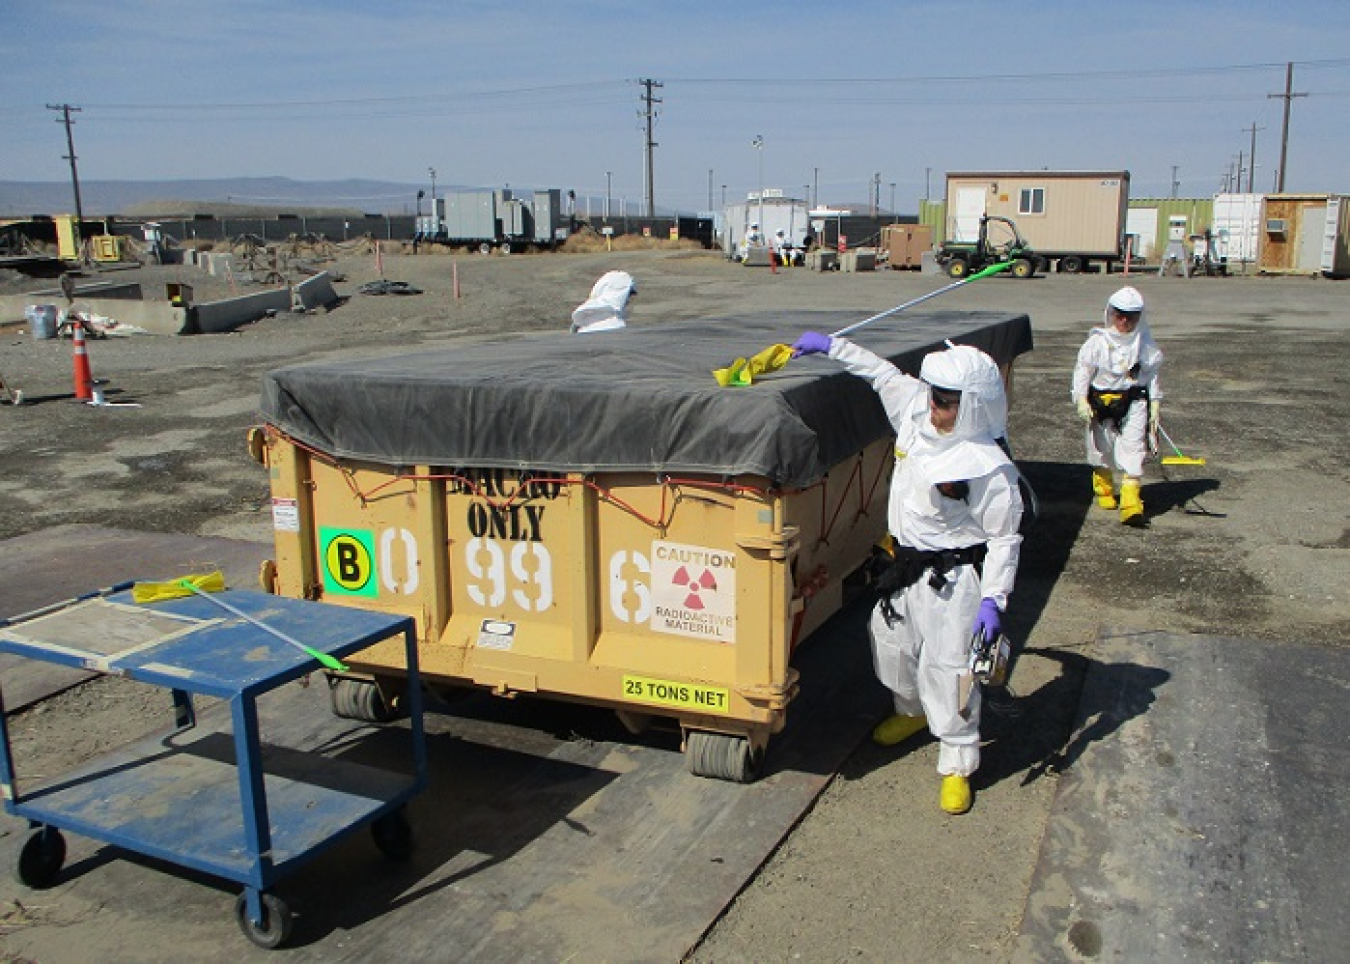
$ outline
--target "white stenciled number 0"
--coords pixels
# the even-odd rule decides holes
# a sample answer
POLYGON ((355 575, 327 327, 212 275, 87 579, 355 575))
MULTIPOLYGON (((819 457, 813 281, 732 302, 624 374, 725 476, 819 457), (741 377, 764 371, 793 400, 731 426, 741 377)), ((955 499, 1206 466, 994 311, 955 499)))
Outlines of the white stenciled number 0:
POLYGON ((417 544, 414 536, 409 530, 400 528, 387 528, 381 533, 379 570, 384 588, 392 593, 413 594, 418 588, 420 576, 417 544), (402 541, 406 576, 401 584, 395 579, 394 554, 394 542, 396 538, 402 541))

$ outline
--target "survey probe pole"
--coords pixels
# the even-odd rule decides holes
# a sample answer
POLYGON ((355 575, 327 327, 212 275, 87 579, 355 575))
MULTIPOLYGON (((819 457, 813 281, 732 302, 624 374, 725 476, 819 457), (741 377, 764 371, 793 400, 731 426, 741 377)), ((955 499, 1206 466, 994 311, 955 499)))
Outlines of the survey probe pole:
POLYGON ((1012 262, 1001 262, 984 269, 977 273, 912 300, 860 321, 832 333, 831 337, 845 336, 875 321, 889 316, 924 302, 956 288, 1007 269, 1011 267, 1012 262))

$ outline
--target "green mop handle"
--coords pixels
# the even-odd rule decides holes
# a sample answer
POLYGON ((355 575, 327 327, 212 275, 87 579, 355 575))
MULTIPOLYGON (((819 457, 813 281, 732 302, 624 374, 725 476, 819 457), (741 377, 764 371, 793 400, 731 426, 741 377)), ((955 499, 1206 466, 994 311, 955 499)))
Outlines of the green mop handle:
POLYGON ((873 322, 894 314, 964 285, 1011 268, 1012 262, 1000 262, 989 266, 977 273, 863 320, 832 333, 831 337, 845 336, 873 322))
POLYGON ((329 654, 317 650, 247 614, 230 604, 192 585, 189 580, 181 580, 179 584, 192 592, 283 641, 298 648, 318 661, 327 668, 341 672, 348 669, 342 662, 329 654))

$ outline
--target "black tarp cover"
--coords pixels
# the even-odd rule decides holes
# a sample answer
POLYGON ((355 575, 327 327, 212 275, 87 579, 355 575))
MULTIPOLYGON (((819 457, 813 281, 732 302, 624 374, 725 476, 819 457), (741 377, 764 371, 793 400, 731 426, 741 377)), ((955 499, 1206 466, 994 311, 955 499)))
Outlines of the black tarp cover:
MULTIPOLYGON (((719 388, 710 372, 807 330, 836 331, 861 319, 862 313, 789 311, 701 320, 583 335, 560 332, 422 351, 415 354, 290 366, 265 374, 261 402, 263 419, 286 435, 333 457, 388 464, 392 467, 505 468, 536 471, 694 473, 726 477, 757 474, 787 488, 811 485, 837 464, 891 431, 879 401, 868 385, 822 355, 794 359, 783 369, 742 388, 719 388)), ((982 348, 1002 365, 1032 348, 1030 321, 1026 315, 994 312, 935 311, 900 313, 855 331, 852 339, 916 375, 924 354, 943 347, 945 339, 982 348)))

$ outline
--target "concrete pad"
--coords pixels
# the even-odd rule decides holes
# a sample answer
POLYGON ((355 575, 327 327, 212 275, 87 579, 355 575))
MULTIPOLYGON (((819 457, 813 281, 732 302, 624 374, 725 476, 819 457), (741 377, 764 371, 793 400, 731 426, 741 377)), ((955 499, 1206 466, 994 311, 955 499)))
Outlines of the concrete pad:
POLYGON ((1348 872, 1343 853, 1350 829, 1350 751, 1344 737, 1344 722, 1350 712, 1350 651, 1263 640, 1107 630, 1096 641, 1074 730, 1061 760, 1062 773, 1017 945, 1020 960, 1340 960, 1350 939, 1350 916, 1343 911, 1348 872))
MULTIPOLYGON (((339 842, 276 887, 299 917, 289 957, 304 961, 393 959, 485 961, 566 960, 676 961, 687 953, 803 815, 888 702, 872 679, 863 605, 844 609, 800 648, 793 661, 801 673, 801 693, 789 710, 787 728, 772 740, 762 779, 746 787, 688 775, 675 728, 656 727, 639 737, 630 736, 611 713, 596 708, 528 699, 504 700, 476 691, 428 713, 430 788, 408 807, 417 849, 407 864, 388 863, 364 833, 339 842)), ((233 921, 234 885, 126 854, 69 833, 66 868, 56 886, 41 894, 42 913, 5 937, 4 952, 36 960, 174 959, 190 947, 192 960, 232 962, 268 956, 247 943, 233 921)), ((259 708, 267 741, 390 767, 406 763, 406 724, 372 728, 332 717, 324 685, 270 693, 259 708)), ((27 835, 23 822, 7 815, 0 819, 0 860, 14 860, 27 835)), ((0 873, 0 906, 33 905, 36 895, 0 873)), ((220 705, 202 714, 202 725, 224 729, 229 721, 220 705)), ((126 576, 125 554, 116 573, 102 573, 104 583, 126 576)), ((202 560, 217 540, 198 540, 202 560)))
MULTIPOLYGON (((64 525, 0 541, 0 618, 8 618, 127 580, 159 581, 188 573, 220 569, 225 575, 228 587, 257 589, 259 566, 274 553, 271 544, 115 529, 89 525, 64 525)), ((0 676, 3 680, 5 705, 12 712, 87 678, 90 674, 0 654, 0 676)))

